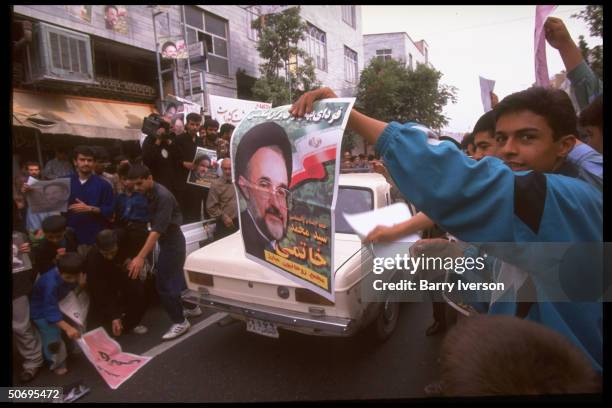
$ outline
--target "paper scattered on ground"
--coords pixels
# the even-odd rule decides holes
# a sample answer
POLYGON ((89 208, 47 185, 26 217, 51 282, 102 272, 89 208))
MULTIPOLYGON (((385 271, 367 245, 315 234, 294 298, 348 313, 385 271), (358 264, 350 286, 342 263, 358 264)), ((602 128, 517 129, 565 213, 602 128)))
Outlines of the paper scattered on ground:
POLYGON ((100 327, 82 335, 78 342, 88 359, 94 366, 112 390, 116 389, 120 386, 132 376, 141 368, 153 358, 122 352, 120 345, 107 334, 104 328, 100 327))

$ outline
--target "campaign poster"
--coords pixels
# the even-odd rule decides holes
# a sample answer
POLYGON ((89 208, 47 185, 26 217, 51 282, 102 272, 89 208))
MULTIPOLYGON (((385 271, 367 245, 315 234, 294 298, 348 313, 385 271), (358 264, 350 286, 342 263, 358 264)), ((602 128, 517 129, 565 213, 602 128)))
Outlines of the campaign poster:
POLYGON ((167 116, 171 118, 178 116, 185 125, 186 123, 186 116, 190 113, 196 113, 201 114, 201 105, 186 99, 173 95, 167 95, 166 98, 168 102, 164 116, 167 116))
POLYGON ((91 23, 92 17, 92 5, 65 5, 66 9, 69 15, 74 18, 83 22, 87 23, 91 23))
POLYGON ((45 181, 35 180, 28 183, 31 189, 26 195, 26 199, 30 208, 32 213, 53 212, 66 212, 67 208, 68 200, 70 196, 70 178, 59 178, 51 181, 45 181))
POLYGON ((101 327, 86 333, 77 341, 86 356, 109 386, 113 390, 118 388, 141 368, 153 358, 122 352, 121 346, 107 334, 104 329, 101 327))
POLYGON ((104 5, 104 17, 105 25, 106 29, 111 30, 120 34, 127 35, 129 31, 129 25, 127 7, 124 5, 104 5))
POLYGON ((264 110, 258 109, 249 113, 235 129, 231 142, 231 150, 233 181, 239 198, 240 226, 247 258, 278 272, 302 286, 334 302, 334 235, 335 227, 334 212, 338 187, 341 140, 355 98, 335 98, 316 102, 312 113, 300 118, 293 117, 288 112, 290 105, 264 110))
POLYGON ((213 150, 200 147, 197 148, 193 162, 193 166, 188 175, 187 183, 207 188, 210 188, 213 182, 219 178, 217 171, 217 152, 213 150))
POLYGON ((269 109, 273 106, 269 103, 244 100, 219 96, 213 95, 209 95, 210 103, 210 110, 212 118, 218 121, 220 126, 227 123, 237 126, 247 114, 256 109, 269 109))
POLYGON ((163 59, 185 59, 189 58, 188 51, 186 46, 185 41, 183 36, 159 36, 159 51, 163 59))

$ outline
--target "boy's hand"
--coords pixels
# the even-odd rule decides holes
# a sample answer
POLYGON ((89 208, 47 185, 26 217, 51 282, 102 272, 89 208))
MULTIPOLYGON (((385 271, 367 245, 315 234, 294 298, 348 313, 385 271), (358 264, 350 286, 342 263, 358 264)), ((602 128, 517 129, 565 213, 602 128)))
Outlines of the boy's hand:
POLYGON ((72 339, 77 339, 81 337, 81 333, 75 328, 69 325, 65 330, 67 336, 72 339))
POLYGON ((300 117, 304 116, 304 114, 312 112, 313 108, 313 103, 317 100, 329 98, 337 98, 337 95, 331 89, 327 87, 323 87, 315 90, 304 93, 292 106, 288 112, 295 116, 300 117))
POLYGON ((22 193, 26 193, 30 191, 31 189, 31 187, 26 183, 25 182, 22 186, 21 191, 22 193))
POLYGON ((132 279, 137 279, 144 265, 144 259, 137 256, 130 263, 128 267, 129 272, 128 276, 132 279))
POLYGON ((86 274, 84 273, 80 273, 79 275, 79 279, 78 281, 79 287, 84 288, 86 285, 86 274))
POLYGON ((573 46, 574 43, 565 25, 561 19, 554 17, 548 17, 544 25, 545 37, 550 46, 558 50, 568 46, 573 46))
POLYGON ((491 104, 491 108, 493 108, 499 103, 499 99, 497 95, 493 92, 490 92, 491 104))
POLYGON ((114 336, 119 336, 122 334, 123 328, 121 319, 116 319, 112 321, 112 331, 114 336))
POLYGON ((28 243, 22 243, 19 248, 19 252, 24 253, 29 253, 30 251, 30 244, 28 243))
POLYGON ((393 226, 387 226, 379 225, 372 230, 366 237, 366 238, 362 241, 366 243, 370 242, 374 243, 383 242, 389 242, 393 240, 393 226))

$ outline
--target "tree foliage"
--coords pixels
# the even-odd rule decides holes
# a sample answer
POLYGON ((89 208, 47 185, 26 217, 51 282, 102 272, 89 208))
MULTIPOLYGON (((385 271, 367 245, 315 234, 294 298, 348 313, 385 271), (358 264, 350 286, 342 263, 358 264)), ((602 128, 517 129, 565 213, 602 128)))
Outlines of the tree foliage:
POLYGON ((298 42, 304 39, 304 33, 307 27, 300 17, 300 7, 288 7, 282 12, 261 16, 252 23, 252 27, 258 31, 259 37, 257 44, 257 49, 263 61, 259 68, 261 75, 252 88, 253 95, 260 101, 270 102, 274 106, 284 105, 292 102, 303 93, 320 86, 317 81, 312 60, 304 51, 298 47, 298 42), (299 61, 299 63, 290 65, 291 61, 299 61), (288 71, 284 68, 288 66, 292 66, 288 71))
POLYGON ((442 74, 438 71, 423 64, 418 64, 415 70, 406 67, 404 63, 392 59, 384 61, 380 59, 374 58, 361 74, 357 90, 357 108, 373 118, 388 122, 392 120, 402 122, 415 121, 434 129, 438 130, 448 123, 448 119, 442 113, 443 107, 449 103, 456 103, 456 87, 440 84, 442 74))
MULTIPOLYGON (((590 35, 594 37, 602 37, 603 33, 603 7, 600 5, 588 5, 578 13, 571 16, 580 19, 586 22, 589 27, 590 35)), ((578 45, 584 58, 589 64, 594 73, 601 79, 603 78, 603 45, 598 45, 592 48, 589 48, 583 36, 579 36, 579 41, 578 45)))

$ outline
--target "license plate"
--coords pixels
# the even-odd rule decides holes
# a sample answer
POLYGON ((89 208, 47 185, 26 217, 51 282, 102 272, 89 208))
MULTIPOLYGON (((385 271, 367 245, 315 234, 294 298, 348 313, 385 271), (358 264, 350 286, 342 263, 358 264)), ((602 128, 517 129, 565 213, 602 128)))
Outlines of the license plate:
POLYGON ((266 336, 275 338, 279 338, 279 334, 276 325, 273 323, 256 319, 247 319, 246 323, 246 327, 247 331, 266 336))

